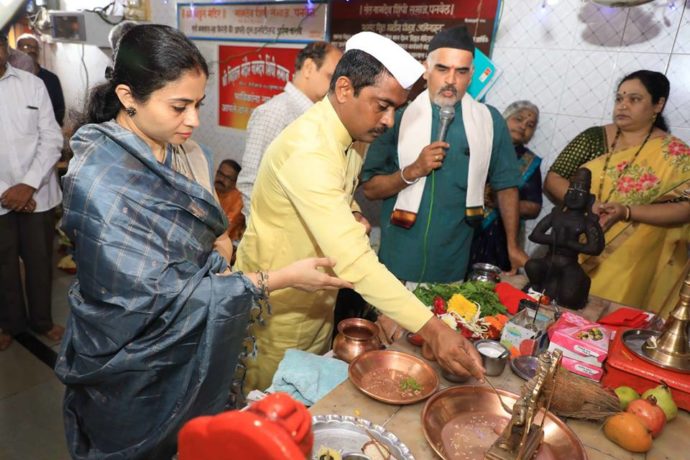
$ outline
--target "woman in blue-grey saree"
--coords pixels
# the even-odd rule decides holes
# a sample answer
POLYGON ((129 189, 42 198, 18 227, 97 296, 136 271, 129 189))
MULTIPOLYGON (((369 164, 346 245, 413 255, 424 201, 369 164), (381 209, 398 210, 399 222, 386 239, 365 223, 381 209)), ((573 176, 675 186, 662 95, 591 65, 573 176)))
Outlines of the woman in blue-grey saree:
POLYGON ((231 273, 229 266, 232 245, 226 235, 227 221, 212 188, 212 154, 189 138, 198 123, 198 115, 208 75, 208 66, 197 48, 180 32, 164 25, 139 25, 122 37, 106 82, 92 91, 82 126, 70 141, 74 154, 65 179, 63 229, 76 245, 77 278, 69 293, 71 314, 56 366, 56 374, 65 385, 64 420, 69 452, 76 459, 170 459, 175 453, 177 432, 188 419, 225 409, 238 358, 243 349, 252 306, 266 298, 270 291, 290 286, 308 290, 351 286, 321 270, 335 265, 331 259, 307 259, 273 272, 231 273))
MULTIPOLYGON (((519 213, 522 225, 526 219, 535 219, 541 211, 542 199, 542 181, 540 169, 541 159, 525 146, 531 139, 537 127, 539 116, 539 109, 532 103, 528 101, 516 101, 509 105, 503 112, 515 149, 521 174, 521 178, 519 186, 519 213)), ((498 209, 494 204, 495 200, 494 194, 487 185, 485 201, 485 211, 481 229, 475 232, 470 260, 470 265, 480 262, 493 264, 505 271, 511 271, 511 264, 508 256, 507 243, 505 232, 498 209)))

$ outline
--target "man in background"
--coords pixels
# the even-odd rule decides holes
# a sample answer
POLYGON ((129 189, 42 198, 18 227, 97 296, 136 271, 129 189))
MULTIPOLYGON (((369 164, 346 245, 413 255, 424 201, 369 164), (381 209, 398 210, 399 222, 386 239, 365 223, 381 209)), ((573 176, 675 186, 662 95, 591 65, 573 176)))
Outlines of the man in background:
POLYGON ((27 54, 21 51, 15 49, 9 48, 8 63, 16 69, 23 70, 27 72, 33 73, 34 66, 33 59, 27 54))
POLYGON ((296 58, 295 71, 292 81, 286 84, 284 91, 258 107, 254 110, 248 122, 246 147, 242 160, 242 172, 239 177, 237 185, 243 197, 244 207, 243 213, 248 218, 250 214, 250 199, 260 162, 268 146, 284 128, 326 95, 335 68, 343 53, 338 48, 328 43, 319 41, 311 43, 301 50, 296 58))
POLYGON ((372 200, 383 199, 380 260, 401 280, 416 282, 454 282, 463 280, 468 262, 474 229, 481 221, 483 211, 485 183, 489 182, 497 193, 499 205, 504 221, 512 266, 516 269, 524 264, 526 256, 517 243, 519 221, 517 186, 519 182, 519 171, 511 139, 504 119, 495 108, 476 102, 466 92, 472 78, 474 45, 472 38, 463 25, 440 31, 430 42, 424 77, 429 88, 411 103, 397 111, 395 128, 381 136, 371 145, 363 168, 362 179, 365 196, 372 200), (444 139, 439 141, 440 113, 442 107, 450 111, 451 121, 444 139))
POLYGON ((238 175, 242 169, 236 161, 230 159, 226 159, 221 162, 215 176, 214 185, 220 203, 228 219, 229 223, 227 232, 234 246, 236 246, 245 230, 245 219, 242 213, 243 205, 242 195, 236 187, 238 175))
POLYGON ((33 73, 43 81, 47 89, 53 108, 55 119, 60 126, 63 126, 65 111, 65 103, 60 81, 57 75, 42 67, 39 62, 39 57, 41 46, 39 39, 33 34, 26 33, 21 35, 17 38, 17 48, 31 57, 33 61, 33 73))
POLYGON ((55 163, 59 160, 63 139, 60 129, 55 119, 47 90, 42 81, 32 74, 15 68, 8 63, 9 51, 7 36, 0 30, 0 128, 2 144, 0 151, 0 223, 0 351, 10 346, 13 336, 25 331, 27 326, 51 340, 60 341, 65 329, 53 323, 51 311, 52 265, 52 248, 54 233, 54 208, 60 204, 62 197, 55 170, 55 163), (24 261, 26 286, 22 286, 19 258, 24 261), (28 315, 25 306, 24 291, 27 297, 28 315))
MULTIPOLYGON (((365 196, 372 201, 382 199, 380 261, 411 288, 417 283, 446 283, 462 281, 466 275, 475 228, 480 226, 483 213, 485 186, 487 181, 496 192, 506 234, 509 256, 513 271, 525 264, 527 256, 518 243, 519 216, 518 197, 519 171, 511 139, 504 119, 496 109, 477 102, 467 92, 473 73, 474 41, 464 26, 457 26, 438 32, 429 43, 424 75, 428 88, 407 106, 397 111, 394 128, 378 138, 369 148, 361 179, 365 196), (442 107, 451 120, 443 139, 439 139, 442 107)), ((383 317, 378 321, 391 338, 403 332, 383 317)))

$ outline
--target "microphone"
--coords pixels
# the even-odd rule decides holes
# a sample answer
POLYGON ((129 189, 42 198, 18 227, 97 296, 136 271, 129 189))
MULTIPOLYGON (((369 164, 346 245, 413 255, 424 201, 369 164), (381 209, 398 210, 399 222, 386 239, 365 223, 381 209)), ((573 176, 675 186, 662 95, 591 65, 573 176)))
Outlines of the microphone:
POLYGON ((440 126, 438 136, 438 141, 445 141, 447 131, 455 115, 455 110, 453 106, 442 106, 440 109, 440 126))

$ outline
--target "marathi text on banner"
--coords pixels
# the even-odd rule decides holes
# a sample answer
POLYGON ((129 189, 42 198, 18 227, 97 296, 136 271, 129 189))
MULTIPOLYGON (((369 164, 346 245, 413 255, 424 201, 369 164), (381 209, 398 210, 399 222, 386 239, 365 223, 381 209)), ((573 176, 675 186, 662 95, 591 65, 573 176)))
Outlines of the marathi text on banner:
POLYGON ((240 3, 196 3, 190 4, 178 3, 177 8, 178 29, 192 39, 205 39, 237 41, 305 42, 324 39, 327 8, 325 3, 319 0, 307 2, 258 3, 254 4, 240 3))
POLYGON ((246 129, 247 123, 253 110, 283 90, 287 82, 291 80, 293 74, 296 57, 300 50, 299 48, 285 48, 246 46, 219 46, 219 125, 240 129, 246 129))
POLYGON ((353 35, 361 31, 370 31, 386 36, 400 45, 420 61, 425 59, 428 43, 437 32, 450 26, 464 23, 473 35, 476 46, 488 56, 491 44, 498 4, 498 0, 448 0, 444 1, 426 0, 410 0, 403 2, 392 2, 388 0, 334 0, 332 4, 332 42, 337 46, 343 47, 346 41, 353 35))

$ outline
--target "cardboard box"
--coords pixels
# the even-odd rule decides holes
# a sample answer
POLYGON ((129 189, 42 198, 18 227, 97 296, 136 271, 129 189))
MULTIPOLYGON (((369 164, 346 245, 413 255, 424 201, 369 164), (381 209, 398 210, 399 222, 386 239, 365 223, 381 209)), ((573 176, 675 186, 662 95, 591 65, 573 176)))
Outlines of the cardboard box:
POLYGON ((604 326, 587 320, 571 312, 565 312, 554 325, 550 328, 548 332, 551 342, 573 353, 584 360, 594 359, 600 365, 607 358, 609 342, 611 337, 611 331, 604 326))
POLYGON ((572 359, 585 363, 591 366, 602 367, 602 363, 598 361, 595 357, 587 356, 583 356, 567 349, 555 343, 551 342, 548 347, 548 351, 560 350, 563 354, 563 356, 572 359))
POLYGON ((535 311, 530 309, 524 309, 516 315, 505 325, 501 335, 500 341, 511 353, 511 357, 533 354, 538 349, 547 328, 552 321, 552 315, 544 314, 540 311, 537 315, 536 321, 534 318, 535 311))
POLYGON ((596 366, 577 360, 563 356, 561 363, 561 366, 571 372, 576 374, 596 381, 600 381, 603 375, 604 369, 600 366, 596 366))

